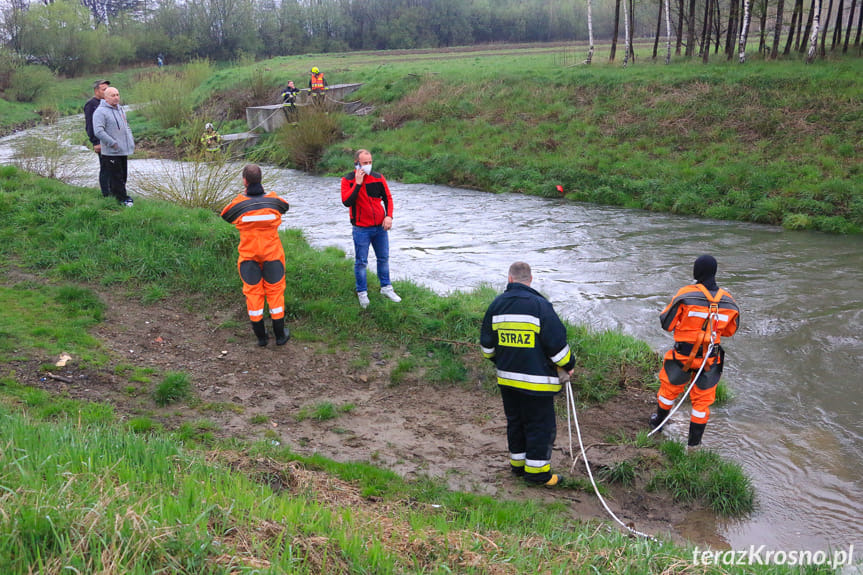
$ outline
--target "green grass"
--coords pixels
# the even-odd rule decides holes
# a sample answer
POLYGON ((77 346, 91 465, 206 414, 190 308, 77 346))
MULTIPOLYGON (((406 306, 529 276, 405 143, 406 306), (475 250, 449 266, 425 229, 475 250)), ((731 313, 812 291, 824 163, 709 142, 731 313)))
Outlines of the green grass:
MULTIPOLYGON (((502 569, 528 573, 541 564, 543 572, 566 573, 610 572, 635 575, 650 572, 670 572, 690 563, 692 553, 669 544, 645 541, 572 521, 564 505, 544 505, 534 501, 512 501, 448 491, 440 482, 425 480, 407 483, 394 474, 365 464, 331 462, 318 456, 302 458, 282 448, 259 443, 241 454, 226 453, 209 458, 185 449, 169 436, 130 433, 110 426, 38 422, 0 407, 0 433, 5 441, 0 456, 0 482, 3 486, 4 513, 0 514, 0 568, 3 573, 59 572, 61 566, 81 572, 107 571, 135 575, 166 571, 223 574, 245 572, 310 574, 323 572, 412 573, 487 573, 502 569)), ((700 567, 697 573, 791 573, 789 568, 755 566, 747 569, 700 567)))
POLYGON ((192 386, 190 378, 187 374, 180 372, 171 372, 166 374, 154 391, 153 396, 155 403, 161 407, 186 399, 191 395, 192 390, 192 386))
POLYGON ((356 406, 354 404, 348 403, 337 406, 328 401, 325 401, 302 407, 297 414, 296 421, 303 421, 307 419, 313 419, 317 421, 325 421, 337 418, 340 414, 349 413, 354 410, 356 406))
POLYGON ((684 444, 672 441, 664 441, 659 448, 668 458, 671 465, 656 473, 651 479, 648 487, 653 489, 660 488, 669 490, 677 501, 683 502, 702 501, 717 514, 727 516, 738 516, 748 514, 755 508, 755 493, 750 481, 743 473, 739 465, 723 461, 716 453, 703 448, 687 454, 684 444))

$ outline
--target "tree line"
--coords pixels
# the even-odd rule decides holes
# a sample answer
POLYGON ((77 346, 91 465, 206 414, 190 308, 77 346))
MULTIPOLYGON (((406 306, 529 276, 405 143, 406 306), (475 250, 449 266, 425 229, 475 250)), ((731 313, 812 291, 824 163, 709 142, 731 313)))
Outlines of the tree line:
POLYGON ((768 58, 804 55, 808 60, 831 53, 861 55, 862 0, 792 0, 744 0, 497 0, 5 0, 0 11, 0 82, 9 61, 41 64, 66 76, 164 57, 168 63, 200 58, 223 60, 334 51, 433 48, 499 42, 588 42, 592 58, 594 41, 612 42, 608 59, 616 59, 619 41, 624 42, 623 63, 635 56, 634 43, 653 40, 655 59, 663 41, 668 62, 672 50, 682 57, 707 59, 711 53, 745 61, 748 38, 757 38, 757 53, 768 58))

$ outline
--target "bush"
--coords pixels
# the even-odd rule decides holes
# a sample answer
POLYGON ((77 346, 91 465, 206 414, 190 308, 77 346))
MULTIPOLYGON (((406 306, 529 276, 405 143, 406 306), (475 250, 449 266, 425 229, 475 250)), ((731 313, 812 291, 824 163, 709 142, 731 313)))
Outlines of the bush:
POLYGON ((327 147, 338 140, 341 135, 339 123, 339 114, 329 114, 323 111, 308 106, 298 110, 299 121, 295 124, 285 123, 277 133, 277 139, 284 149, 289 162, 296 168, 309 172, 314 172, 327 147))
POLYGON ((0 47, 0 91, 5 91, 10 87, 13 74, 20 66, 20 61, 16 54, 10 50, 0 47))
POLYGON ((154 393, 154 400, 158 405, 163 407, 171 403, 184 399, 189 396, 191 388, 191 383, 188 375, 181 372, 172 372, 167 374, 165 378, 157 387, 154 393))
POLYGON ((11 75, 10 86, 8 91, 12 99, 22 102, 33 102, 56 81, 55 75, 49 68, 39 65, 23 66, 14 70, 11 75))

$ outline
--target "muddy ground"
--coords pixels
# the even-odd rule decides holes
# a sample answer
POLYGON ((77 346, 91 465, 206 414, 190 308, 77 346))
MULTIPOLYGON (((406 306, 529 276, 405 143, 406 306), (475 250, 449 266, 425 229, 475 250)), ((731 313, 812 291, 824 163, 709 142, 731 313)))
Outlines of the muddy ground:
MULTIPOLYGON (((122 418, 148 416, 172 430, 184 422, 208 421, 215 424, 215 435, 279 442, 299 454, 320 454, 338 461, 361 461, 388 468, 409 479, 425 475, 444 478, 450 488, 502 497, 565 501, 576 518, 610 520, 593 493, 571 489, 531 489, 509 472, 503 411, 499 396, 477 384, 463 387, 429 385, 417 380, 392 385, 389 375, 400 355, 383 350, 372 352, 369 362, 361 362, 357 348, 337 353, 324 344, 292 340, 283 346, 258 347, 244 316, 242 301, 233 309, 194 313, 178 302, 147 306, 105 291, 101 295, 107 306, 105 321, 94 330, 119 363, 154 368, 159 375, 171 371, 188 373, 194 385, 196 400, 158 408, 150 392, 161 379, 157 374, 149 384, 131 381, 129 371, 108 369, 98 372, 81 370, 73 360, 47 374, 37 361, 13 365, 19 381, 82 399, 111 402, 122 418), (327 400, 336 406, 352 404, 354 409, 326 421, 298 418, 301 410, 327 400)), ((654 405, 654 394, 644 389, 627 387, 612 401, 580 411, 579 418, 593 472, 623 459, 639 458, 639 470, 646 473, 660 457, 656 450, 608 444, 609 437, 634 437, 654 405)), ((669 494, 647 491, 641 478, 631 488, 609 484, 608 504, 621 520, 644 532, 669 536, 675 540, 718 545, 712 514, 671 502, 669 494)), ((566 419, 560 418, 552 469, 571 478, 587 478, 581 460, 572 468, 566 419)), ((560 412, 565 414, 564 394, 559 394, 560 412)))

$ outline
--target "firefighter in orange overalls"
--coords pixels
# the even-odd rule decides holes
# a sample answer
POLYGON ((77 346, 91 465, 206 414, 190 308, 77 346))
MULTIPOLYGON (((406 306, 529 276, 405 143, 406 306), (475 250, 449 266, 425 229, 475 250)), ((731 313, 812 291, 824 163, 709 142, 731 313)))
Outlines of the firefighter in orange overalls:
POLYGON ((710 413, 710 407, 715 401, 716 386, 720 379, 724 364, 724 351, 720 345, 720 337, 731 337, 738 328, 739 308, 730 294, 716 284, 717 261, 712 255, 702 255, 694 262, 693 273, 696 283, 681 288, 660 315, 661 324, 664 330, 674 332, 675 345, 665 355, 659 377, 661 385, 657 396, 658 404, 657 412, 651 415, 650 424, 653 429, 663 422, 673 406, 676 399, 690 383, 704 362, 704 367, 691 392, 691 415, 688 439, 688 447, 699 447, 710 413), (713 346, 707 355, 711 342, 713 346))
POLYGON ((277 346, 289 341, 290 335, 284 324, 285 258, 284 251, 278 231, 281 221, 281 215, 289 210, 288 202, 272 192, 265 194, 261 182, 262 176, 260 167, 251 163, 244 167, 242 174, 245 192, 232 200, 221 212, 222 218, 236 226, 240 233, 238 268, 243 285, 243 292, 246 298, 248 312, 259 346, 266 346, 269 340, 263 319, 265 303, 268 304, 277 346))

